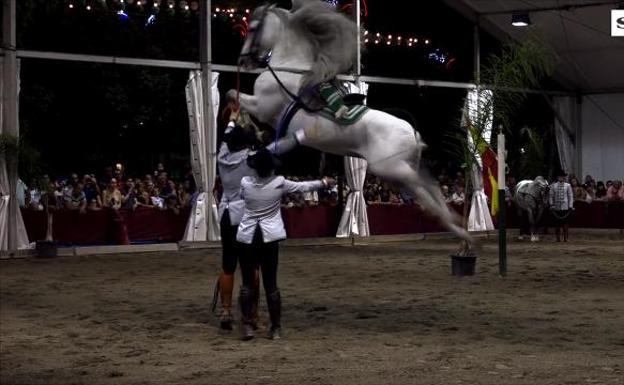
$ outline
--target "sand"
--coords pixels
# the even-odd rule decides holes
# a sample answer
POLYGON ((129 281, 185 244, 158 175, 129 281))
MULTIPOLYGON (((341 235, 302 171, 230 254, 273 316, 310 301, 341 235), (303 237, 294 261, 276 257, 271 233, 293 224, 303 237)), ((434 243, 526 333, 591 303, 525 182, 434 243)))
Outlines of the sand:
POLYGON ((209 311, 213 283, 220 267, 219 250, 1 261, 0 266, 0 384, 453 384, 624 384, 624 240, 611 237, 587 237, 564 244, 547 239, 539 243, 509 241, 509 275, 502 280, 497 274, 497 248, 494 240, 486 242, 479 258, 475 277, 451 277, 449 254, 457 247, 453 241, 441 240, 359 246, 282 248, 279 276, 284 301, 283 340, 272 341, 265 338, 267 317, 265 302, 261 302, 263 327, 254 341, 241 342, 237 330, 228 334, 217 329, 217 317, 209 311))

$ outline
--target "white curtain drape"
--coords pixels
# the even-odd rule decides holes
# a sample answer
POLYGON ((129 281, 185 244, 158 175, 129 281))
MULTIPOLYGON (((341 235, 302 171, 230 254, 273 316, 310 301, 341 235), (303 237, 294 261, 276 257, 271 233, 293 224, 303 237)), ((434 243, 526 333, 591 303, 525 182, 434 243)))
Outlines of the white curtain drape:
POLYGON ((564 126, 559 119, 555 119, 555 130, 557 149, 559 154, 559 158, 562 169, 567 173, 574 173, 575 167, 574 155, 575 153, 575 147, 567 130, 573 129, 576 115, 576 111, 577 105, 574 97, 554 97, 554 107, 556 112, 567 127, 564 126))
MULTIPOLYGON (((362 190, 366 175, 367 163, 366 159, 351 157, 345 157, 344 161, 346 181, 350 189, 336 236, 341 238, 355 235, 365 237, 370 235, 366 206, 362 190)), ((355 83, 346 83, 345 86, 350 93, 358 93, 366 95, 368 88, 368 84, 361 82, 355 83)))
MULTIPOLYGON (((477 161, 470 173, 473 189, 470 211, 468 219, 468 231, 476 231, 493 230, 494 226, 492 220, 486 195, 484 191, 482 175, 482 161, 472 137, 471 133, 468 129, 467 136, 469 148, 476 150, 474 155, 477 161)), ((493 94, 491 90, 470 90, 467 95, 462 118, 462 124, 466 127, 480 119, 485 126, 484 130, 480 133, 484 140, 489 144, 491 139, 493 118, 492 100, 493 94)))
POLYGON ((186 88, 186 94, 189 123, 191 147, 191 161, 193 173, 197 186, 199 194, 194 202, 184 237, 184 241, 218 241, 220 237, 217 203, 213 193, 216 176, 216 119, 219 107, 218 73, 213 72, 211 85, 212 99, 212 111, 204 111, 204 95, 202 90, 201 71, 191 71, 186 88), (206 125, 204 119, 209 119, 210 124, 206 125))
MULTIPOLYGON (((9 204, 17 204, 14 202, 10 202, 10 184, 6 166, 7 166, 5 157, 0 155, 0 250, 8 250, 9 236, 8 232, 9 220, 9 204)), ((17 217, 15 221, 17 225, 17 249, 26 249, 35 246, 30 244, 20 210, 17 208, 16 213, 17 217)), ((0 86, 0 135, 9 131, 5 125, 11 123, 3 119, 5 106, 4 101, 5 96, 4 85, 0 86)), ((20 71, 18 60, 16 73, 17 79, 17 95, 19 95, 19 77, 20 71)), ((4 73, 4 58, 0 56, 0 78, 4 73)), ((17 185, 17 181, 14 181, 13 185, 17 185)))

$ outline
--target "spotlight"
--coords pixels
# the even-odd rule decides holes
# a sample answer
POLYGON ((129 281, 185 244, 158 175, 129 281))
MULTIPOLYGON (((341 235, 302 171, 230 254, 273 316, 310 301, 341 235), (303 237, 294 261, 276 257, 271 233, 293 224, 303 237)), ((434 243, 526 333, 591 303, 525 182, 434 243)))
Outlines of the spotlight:
POLYGON ((516 27, 525 27, 530 25, 531 23, 530 18, 528 13, 515 13, 513 14, 512 15, 512 25, 516 27))

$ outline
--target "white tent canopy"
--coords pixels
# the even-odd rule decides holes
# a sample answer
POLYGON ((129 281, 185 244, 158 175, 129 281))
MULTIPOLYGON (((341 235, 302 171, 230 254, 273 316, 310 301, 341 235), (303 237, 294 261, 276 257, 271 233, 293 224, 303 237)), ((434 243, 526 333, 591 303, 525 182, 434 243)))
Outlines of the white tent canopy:
POLYGON ((504 40, 510 38, 520 41, 536 35, 557 57, 555 78, 572 96, 554 99, 553 104, 557 118, 555 122, 561 165, 567 172, 572 172, 581 177, 590 173, 596 180, 619 179, 623 178, 621 165, 624 161, 624 119, 621 108, 624 103, 624 37, 611 37, 611 11, 617 8, 619 1, 586 0, 443 0, 446 4, 474 22, 498 39, 504 40), (511 14, 521 11, 528 13, 532 24, 528 28, 519 28, 511 25, 511 14))

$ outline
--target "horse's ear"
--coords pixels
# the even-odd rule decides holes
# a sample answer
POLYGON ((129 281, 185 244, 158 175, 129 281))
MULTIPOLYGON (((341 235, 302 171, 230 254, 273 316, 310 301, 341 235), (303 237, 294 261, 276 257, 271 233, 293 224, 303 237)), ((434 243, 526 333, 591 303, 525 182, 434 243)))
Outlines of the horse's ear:
POLYGON ((302 7, 305 1, 306 0, 291 0, 292 3, 291 12, 293 12, 297 10, 302 7))

